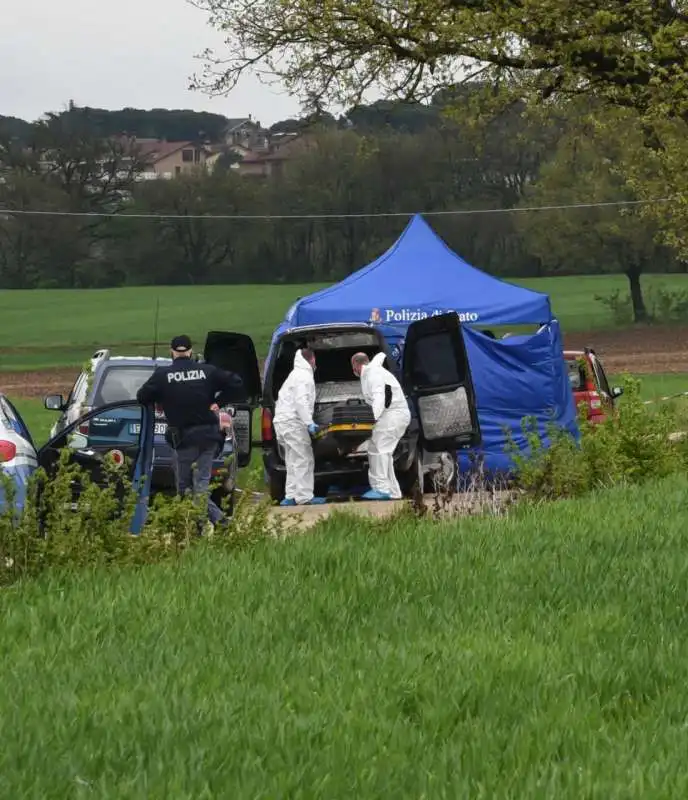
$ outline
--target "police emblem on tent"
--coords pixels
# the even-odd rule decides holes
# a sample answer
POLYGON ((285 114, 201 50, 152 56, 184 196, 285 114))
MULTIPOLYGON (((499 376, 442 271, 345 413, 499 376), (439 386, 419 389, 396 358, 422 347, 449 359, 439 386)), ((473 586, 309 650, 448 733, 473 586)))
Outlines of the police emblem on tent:
POLYGON ((380 311, 378 308, 373 308, 370 315, 369 322, 374 323, 381 323, 382 319, 380 311))

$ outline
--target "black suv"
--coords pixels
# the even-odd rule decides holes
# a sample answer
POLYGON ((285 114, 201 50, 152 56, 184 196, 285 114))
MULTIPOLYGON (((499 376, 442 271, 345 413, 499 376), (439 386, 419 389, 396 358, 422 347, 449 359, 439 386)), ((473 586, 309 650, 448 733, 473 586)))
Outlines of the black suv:
MULTIPOLYGON (((171 363, 169 358, 129 357, 112 356, 108 350, 99 350, 94 355, 88 368, 80 373, 66 401, 60 394, 45 397, 45 407, 60 414, 51 431, 51 438, 56 437, 82 415, 98 406, 135 400, 137 390, 153 372, 156 367, 171 363)), ((225 409, 230 412, 232 420, 222 451, 213 464, 213 476, 221 479, 221 486, 214 491, 215 502, 223 502, 226 496, 232 499, 236 486, 238 469, 247 465, 250 459, 250 421, 252 409, 258 401, 259 393, 245 398, 248 402, 225 409)), ((140 433, 140 408, 124 406, 115 412, 103 413, 81 424, 78 431, 93 450, 122 459, 136 448, 140 433)), ((252 341, 241 334, 210 332, 206 339, 202 361, 236 372, 255 387, 258 368, 252 341)), ((156 411, 154 430, 154 449, 152 487, 155 491, 172 492, 175 484, 171 451, 165 439, 167 424, 162 412, 156 411)))
POLYGON ((334 483, 343 490, 368 483, 366 444, 374 423, 371 409, 362 399, 360 381, 352 375, 350 357, 359 350, 372 356, 381 351, 387 354, 386 367, 396 374, 408 398, 412 417, 411 422, 395 453, 395 466, 402 490, 409 496, 416 485, 425 489, 428 471, 450 469, 449 481, 456 476, 456 451, 479 445, 481 438, 471 375, 458 316, 453 313, 428 318, 408 327, 401 369, 397 367, 381 331, 371 324, 341 323, 292 328, 273 339, 264 370, 261 425, 264 469, 271 496, 277 502, 284 498, 286 473, 282 451, 276 439, 272 422, 279 389, 291 371, 296 350, 305 347, 313 348, 317 359, 315 420, 321 427, 321 433, 314 442, 316 494, 326 494, 334 483))

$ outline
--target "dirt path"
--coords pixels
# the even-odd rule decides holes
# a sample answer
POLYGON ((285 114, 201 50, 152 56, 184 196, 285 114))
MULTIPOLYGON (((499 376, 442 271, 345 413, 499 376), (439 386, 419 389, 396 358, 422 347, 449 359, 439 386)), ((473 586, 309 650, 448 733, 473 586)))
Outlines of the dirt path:
MULTIPOLYGON (((566 349, 581 349, 586 346, 592 346, 603 360, 607 372, 611 374, 626 371, 641 374, 674 373, 688 372, 688 327, 665 327, 649 326, 616 331, 594 331, 587 333, 572 333, 564 336, 566 349)), ((51 393, 68 394, 80 369, 76 367, 71 369, 57 368, 40 371, 20 372, 0 372, 0 391, 15 397, 38 398, 51 393)))
MULTIPOLYGON (((344 513, 371 518, 388 518, 402 510, 406 501, 366 502, 362 501, 333 503, 317 506, 275 508, 271 510, 271 514, 284 528, 284 533, 290 533, 309 529, 322 520, 338 513, 344 513)), ((424 496, 424 503, 429 514, 449 518, 470 516, 489 511, 498 513, 508 503, 510 495, 505 490, 495 492, 471 492, 457 494, 450 503, 441 508, 437 508, 435 496, 430 494, 424 496)))

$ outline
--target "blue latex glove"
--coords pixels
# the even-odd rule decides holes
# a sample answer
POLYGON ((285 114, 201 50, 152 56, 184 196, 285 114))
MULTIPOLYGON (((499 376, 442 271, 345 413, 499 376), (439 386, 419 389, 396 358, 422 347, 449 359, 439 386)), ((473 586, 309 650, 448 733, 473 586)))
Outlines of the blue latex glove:
POLYGON ((308 431, 311 436, 315 436, 318 432, 320 428, 317 424, 313 423, 308 426, 308 431))

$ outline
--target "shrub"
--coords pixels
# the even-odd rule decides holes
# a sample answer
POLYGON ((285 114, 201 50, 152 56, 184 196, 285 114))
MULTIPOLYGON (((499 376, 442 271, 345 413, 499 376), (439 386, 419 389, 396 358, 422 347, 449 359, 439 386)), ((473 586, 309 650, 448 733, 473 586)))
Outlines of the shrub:
POLYGON ((129 527, 136 503, 136 495, 130 483, 114 465, 105 468, 107 479, 104 487, 94 483, 87 472, 68 462, 69 455, 66 450, 55 475, 50 478, 40 469, 29 480, 25 507, 19 514, 15 510, 15 492, 13 484, 3 475, 0 490, 6 501, 0 517, 0 585, 8 585, 23 577, 35 576, 47 568, 70 569, 114 565, 141 565, 178 557, 191 547, 200 546, 230 550, 250 546, 263 539, 281 534, 281 527, 276 519, 270 517, 267 502, 255 503, 250 492, 241 493, 228 527, 219 527, 203 536, 199 535, 199 515, 201 511, 192 498, 155 496, 151 502, 144 531, 138 536, 130 535, 129 527), (76 497, 75 484, 80 488, 76 497))
POLYGON ((634 320, 632 301, 629 293, 622 294, 621 290, 617 289, 607 295, 595 295, 594 299, 599 302, 611 311, 615 324, 620 327, 630 325, 634 320))
POLYGON ((669 290, 661 286, 651 286, 646 292, 646 300, 651 319, 659 324, 666 322, 682 322, 688 320, 688 290, 669 290))
POLYGON ((516 485, 529 497, 537 500, 577 496, 594 489, 619 484, 636 484, 648 479, 661 477, 683 470, 687 463, 688 446, 684 440, 674 441, 671 436, 679 427, 676 411, 672 405, 663 405, 656 408, 645 405, 640 398, 640 381, 629 376, 623 378, 624 395, 615 412, 604 424, 593 424, 584 419, 579 422, 581 433, 580 443, 576 443, 568 433, 553 429, 549 431, 550 446, 546 447, 532 421, 523 421, 529 447, 527 453, 513 453, 516 466, 516 485))
MULTIPOLYGON (((660 324, 683 322, 688 321, 688 290, 671 290, 659 285, 652 285, 644 293, 644 297, 648 322, 660 324)), ((607 295, 595 295, 595 300, 607 307, 611 312, 616 325, 625 326, 633 323, 634 319, 632 300, 629 293, 623 293, 617 289, 607 295)))

